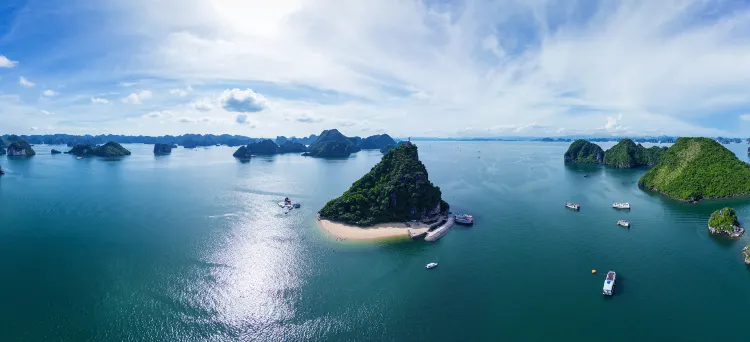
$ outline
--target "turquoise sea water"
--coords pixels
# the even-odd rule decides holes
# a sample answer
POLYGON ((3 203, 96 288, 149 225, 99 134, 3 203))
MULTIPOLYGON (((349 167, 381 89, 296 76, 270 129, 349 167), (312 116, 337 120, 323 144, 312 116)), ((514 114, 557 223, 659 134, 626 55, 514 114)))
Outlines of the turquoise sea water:
MULTIPOLYGON (((53 146, 35 146, 40 155, 27 159, 0 158, 0 164, 8 173, 0 179, 0 330, 3 341, 471 341, 747 341, 746 321, 750 300, 750 269, 742 263, 741 248, 750 242, 748 235, 736 241, 709 236, 705 226, 711 211, 726 205, 735 206, 742 222, 750 222, 750 199, 741 199, 684 204, 639 190, 635 184, 645 169, 627 170, 562 164, 566 143, 506 142, 418 142, 421 158, 454 211, 474 213, 477 222, 472 228, 457 227, 437 243, 417 242, 362 244, 332 241, 322 234, 315 222, 315 212, 376 164, 382 155, 376 151, 362 151, 347 159, 324 160, 288 155, 255 158, 245 164, 232 158, 230 147, 175 151, 169 156, 153 157, 150 145, 127 145, 134 155, 116 160, 47 154, 53 146), (618 273, 616 295, 608 299, 600 295, 605 273, 612 268, 618 273), (284 215, 276 203, 287 196, 302 203, 302 208, 284 215), (611 202, 628 200, 634 208, 629 212, 614 211, 611 202), (580 213, 564 209, 564 201, 581 203, 580 213), (614 225, 619 218, 632 221, 630 230, 614 225), (425 263, 439 261, 439 267, 426 272, 425 263)), ((746 161, 745 144, 727 146, 746 161)))

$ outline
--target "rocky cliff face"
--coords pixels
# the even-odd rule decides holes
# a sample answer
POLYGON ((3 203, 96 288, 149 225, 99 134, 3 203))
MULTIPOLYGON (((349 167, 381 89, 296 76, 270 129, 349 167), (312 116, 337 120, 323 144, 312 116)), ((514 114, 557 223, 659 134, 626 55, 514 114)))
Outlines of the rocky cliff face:
POLYGON ((169 144, 166 144, 158 143, 154 145, 154 154, 157 155, 162 155, 171 154, 172 146, 169 144))

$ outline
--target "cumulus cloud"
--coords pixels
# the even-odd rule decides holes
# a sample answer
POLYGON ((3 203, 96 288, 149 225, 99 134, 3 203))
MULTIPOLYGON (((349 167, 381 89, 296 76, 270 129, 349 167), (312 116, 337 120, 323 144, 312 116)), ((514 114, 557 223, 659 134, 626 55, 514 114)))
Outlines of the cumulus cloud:
POLYGON ((30 131, 34 131, 38 130, 38 127, 33 126, 29 128, 30 131))
POLYGON ((36 83, 32 82, 23 76, 20 76, 19 79, 19 84, 24 87, 30 88, 35 86, 35 84, 36 83))
POLYGON ((127 96, 121 100, 122 102, 130 104, 141 104, 143 100, 144 100, 148 99, 152 97, 152 92, 148 90, 143 90, 137 93, 132 93, 127 96))
POLYGON ((350 127, 356 125, 356 122, 349 120, 342 120, 338 122, 338 125, 344 127, 350 127))
POLYGON ((202 112, 208 111, 212 111, 213 107, 208 101, 202 100, 197 100, 189 104, 191 105, 189 106, 198 111, 204 111, 202 112))
POLYGON ((45 115, 52 115, 55 113, 45 110, 40 110, 40 114, 41 113, 45 115))
POLYGON ((46 89, 48 90, 44 90, 42 94, 46 97, 53 97, 57 95, 59 95, 59 93, 53 90, 52 90, 46 89))
POLYGON ((199 118, 182 117, 177 119, 177 121, 181 123, 208 123, 216 121, 212 119, 207 117, 199 118))
POLYGON ((136 85, 140 83, 137 82, 121 82, 118 84, 122 87, 131 87, 136 85))
POLYGON ((10 60, 10 59, 3 55, 0 55, 0 68, 13 68, 19 63, 16 61, 10 60))
POLYGON ((236 123, 240 124, 244 124, 248 123, 248 115, 246 114, 238 114, 235 119, 236 123))
POLYGON ((231 112, 260 112, 268 106, 268 102, 264 96, 256 93, 251 89, 242 90, 235 88, 236 89, 226 90, 219 96, 218 100, 224 109, 231 112))
POLYGON ((740 115, 740 118, 745 121, 750 121, 750 113, 746 114, 744 114, 740 115))
POLYGON ((94 104, 110 104, 110 101, 106 99, 102 98, 92 97, 91 99, 91 103, 94 104))

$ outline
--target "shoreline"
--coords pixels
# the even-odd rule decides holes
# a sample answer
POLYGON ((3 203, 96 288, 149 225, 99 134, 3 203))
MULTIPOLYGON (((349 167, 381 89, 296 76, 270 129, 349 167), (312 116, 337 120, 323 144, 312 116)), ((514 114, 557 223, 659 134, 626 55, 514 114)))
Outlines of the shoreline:
POLYGON ((383 223, 365 227, 354 226, 321 218, 317 220, 319 226, 326 234, 339 240, 368 241, 388 240, 405 238, 410 239, 409 233, 418 234, 425 232, 429 229, 429 225, 424 224, 420 222, 409 222, 410 227, 407 227, 404 222, 383 223))

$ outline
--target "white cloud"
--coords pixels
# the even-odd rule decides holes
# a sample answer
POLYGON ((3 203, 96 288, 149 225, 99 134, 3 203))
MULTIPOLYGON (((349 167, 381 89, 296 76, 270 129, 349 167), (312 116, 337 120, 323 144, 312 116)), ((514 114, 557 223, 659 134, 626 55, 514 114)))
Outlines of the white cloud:
POLYGON ((40 114, 41 113, 45 115, 52 115, 55 113, 45 110, 40 110, 40 114))
POLYGON ((216 120, 207 117, 197 118, 186 117, 182 117, 177 120, 177 121, 181 123, 209 123, 216 122, 216 120))
POLYGON ((140 84, 137 82, 121 82, 118 84, 122 87, 130 87, 140 84))
POLYGON ((30 88, 35 86, 35 83, 32 82, 23 76, 20 76, 19 79, 19 83, 20 85, 25 87, 30 88))
POLYGON ((47 89, 48 90, 44 90, 42 94, 46 97, 53 97, 59 95, 59 93, 53 90, 47 89))
POLYGON ((152 92, 148 90, 144 90, 137 93, 132 93, 120 100, 122 101, 122 102, 130 104, 142 104, 142 100, 144 100, 148 99, 152 97, 152 92))
POLYGON ((251 89, 242 90, 235 88, 236 89, 226 90, 219 96, 218 100, 224 109, 231 112, 260 112, 268 106, 268 102, 264 96, 256 93, 251 89))
POLYGON ((19 63, 16 61, 10 60, 10 59, 3 55, 0 55, 0 68, 13 68, 19 63))
POLYGON ((740 118, 745 121, 750 121, 750 113, 746 114, 744 114, 740 115, 740 118))
POLYGON ((171 117, 172 115, 173 114, 169 111, 153 111, 143 115, 144 118, 160 118, 171 117))
POLYGON ((206 111, 210 111, 214 108, 213 107, 208 101, 202 100, 196 100, 190 104, 191 107, 196 110, 205 112, 206 111))
POLYGON ((235 119, 236 123, 241 124, 249 123, 248 122, 248 115, 246 114, 238 114, 235 119))
POLYGON ((34 131, 38 130, 38 127, 33 126, 29 128, 30 131, 34 131))
POLYGON ((301 113, 294 118, 295 121, 302 123, 318 123, 323 121, 323 119, 314 115, 307 113, 301 113))
POLYGON ((91 103, 94 104, 108 104, 112 103, 108 100, 103 98, 92 97, 91 99, 91 103))
POLYGON ((187 96, 188 94, 188 92, 184 90, 180 89, 171 89, 169 92, 170 94, 175 95, 182 97, 187 96))

